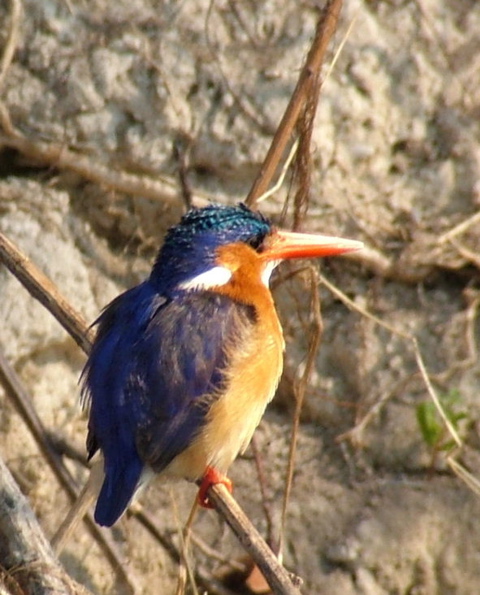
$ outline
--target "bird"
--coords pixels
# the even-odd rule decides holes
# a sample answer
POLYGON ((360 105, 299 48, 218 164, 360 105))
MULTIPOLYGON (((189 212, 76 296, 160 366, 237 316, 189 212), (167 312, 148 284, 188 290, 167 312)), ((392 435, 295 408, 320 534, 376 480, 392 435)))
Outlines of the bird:
POLYGON ((243 453, 275 392, 283 369, 284 338, 269 286, 270 274, 285 259, 331 256, 359 250, 362 242, 314 234, 302 234, 279 229, 265 216, 241 203, 232 206, 216 204, 190 209, 167 233, 147 279, 115 298, 103 311, 95 322, 96 336, 81 377, 82 404, 89 409, 87 444, 89 460, 99 451, 103 458, 103 471, 94 516, 98 525, 110 527, 122 516, 134 497, 155 475, 189 480, 200 485, 199 503, 209 508, 208 490, 212 484, 223 483, 231 490, 228 469, 239 453, 243 453))

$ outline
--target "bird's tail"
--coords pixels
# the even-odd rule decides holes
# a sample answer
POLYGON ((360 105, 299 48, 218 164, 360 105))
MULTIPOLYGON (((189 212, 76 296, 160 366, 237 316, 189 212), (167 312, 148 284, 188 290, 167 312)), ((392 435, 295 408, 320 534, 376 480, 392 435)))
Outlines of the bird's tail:
POLYGON ((105 478, 98 499, 94 515, 95 520, 99 525, 109 527, 113 525, 122 515, 130 503, 137 489, 142 473, 143 465, 139 458, 125 465, 119 470, 114 471, 106 469, 105 478))

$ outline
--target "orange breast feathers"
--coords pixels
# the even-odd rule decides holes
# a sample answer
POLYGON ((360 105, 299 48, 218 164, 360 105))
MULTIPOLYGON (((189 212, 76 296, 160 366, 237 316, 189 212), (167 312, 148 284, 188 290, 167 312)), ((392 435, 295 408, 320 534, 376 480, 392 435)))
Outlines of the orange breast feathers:
POLYGON ((284 339, 271 294, 267 285, 270 271, 266 271, 267 266, 273 267, 251 248, 242 243, 219 248, 217 261, 220 266, 230 269, 232 275, 228 283, 214 288, 216 292, 226 295, 237 301, 254 306, 257 317, 246 333, 241 345, 232 350, 226 385, 228 390, 212 403, 206 418, 206 423, 201 432, 189 447, 173 461, 168 471, 194 479, 202 476, 208 465, 225 474, 236 456, 246 449, 267 405, 274 396, 283 368, 284 339))

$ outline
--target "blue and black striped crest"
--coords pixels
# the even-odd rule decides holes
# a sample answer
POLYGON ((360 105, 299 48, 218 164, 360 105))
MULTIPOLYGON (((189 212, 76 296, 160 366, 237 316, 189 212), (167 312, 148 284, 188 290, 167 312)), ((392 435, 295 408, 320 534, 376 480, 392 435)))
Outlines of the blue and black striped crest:
POLYGON ((256 248, 260 245, 264 238, 270 231, 271 225, 267 219, 259 213, 251 210, 242 203, 236 206, 210 205, 204 208, 196 208, 192 209, 184 215, 179 223, 168 231, 165 241, 165 248, 169 245, 176 246, 187 243, 204 241, 204 237, 215 236, 217 246, 237 242, 245 242, 256 248))
POLYGON ((203 272, 215 265, 216 248, 232 243, 243 242, 255 249, 259 248, 271 230, 271 224, 263 215, 250 209, 241 203, 235 206, 228 206, 213 204, 203 208, 194 208, 187 212, 178 224, 169 229, 151 274, 150 281, 161 290, 168 291, 186 279, 203 272))

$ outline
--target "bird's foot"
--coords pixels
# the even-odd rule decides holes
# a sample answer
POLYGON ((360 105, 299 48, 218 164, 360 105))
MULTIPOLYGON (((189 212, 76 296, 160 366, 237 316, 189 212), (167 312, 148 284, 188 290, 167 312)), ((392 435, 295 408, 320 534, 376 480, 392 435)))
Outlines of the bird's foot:
POLYGON ((217 484, 223 484, 231 494, 233 491, 233 485, 230 479, 212 467, 207 467, 204 475, 201 481, 197 498, 200 506, 210 509, 214 508, 208 496, 208 491, 211 486, 217 484))

